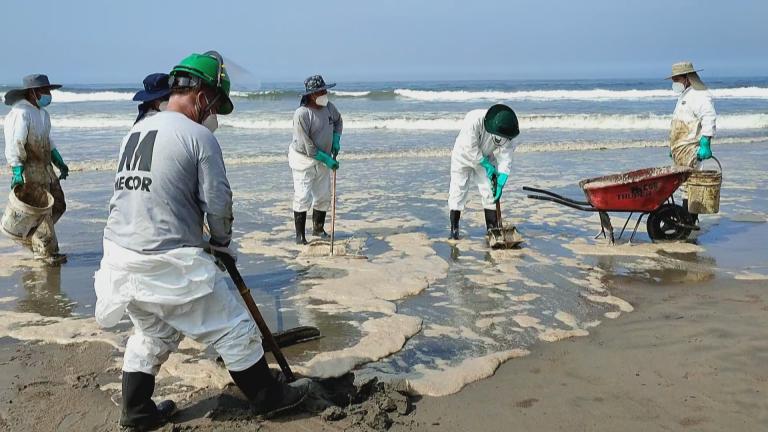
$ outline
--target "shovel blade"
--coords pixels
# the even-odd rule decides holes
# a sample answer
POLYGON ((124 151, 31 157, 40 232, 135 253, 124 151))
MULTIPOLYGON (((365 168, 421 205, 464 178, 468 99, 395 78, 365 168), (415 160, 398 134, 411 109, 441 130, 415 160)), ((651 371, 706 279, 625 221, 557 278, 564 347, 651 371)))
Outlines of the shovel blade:
POLYGON ((519 247, 522 242, 524 241, 521 235, 517 232, 516 227, 512 226, 513 227, 495 228, 488 230, 487 236, 488 245, 493 249, 509 249, 519 247))
MULTIPOLYGON (((279 347, 282 348, 321 338, 322 337, 320 331, 316 327, 308 326, 301 326, 273 333, 273 335, 279 347)), ((265 351, 269 351, 265 345, 265 351)))

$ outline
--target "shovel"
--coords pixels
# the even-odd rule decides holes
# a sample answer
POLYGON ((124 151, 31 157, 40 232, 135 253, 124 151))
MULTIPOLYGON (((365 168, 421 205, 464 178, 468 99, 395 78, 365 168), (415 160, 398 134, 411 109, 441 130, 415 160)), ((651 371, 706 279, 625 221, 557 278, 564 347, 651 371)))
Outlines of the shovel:
MULTIPOLYGON (((489 229, 487 233, 487 239, 489 246, 493 249, 509 249, 517 247, 524 241, 517 231, 515 226, 504 228, 502 218, 500 199, 495 201, 498 227, 489 229)), ((495 191, 497 186, 497 177, 494 175, 492 179, 492 190, 495 191)))
MULTIPOLYGON (((310 326, 300 326, 271 334, 275 340, 278 347, 282 348, 318 339, 320 339, 322 336, 318 328, 310 326)), ((203 233, 210 236, 210 232, 207 224, 203 224, 203 233)), ((271 351, 271 346, 265 346, 265 352, 271 351)), ((221 259, 224 254, 216 254, 217 258, 221 259)), ((232 273, 229 267, 225 265, 231 277, 232 273)), ((232 267, 236 272, 237 270, 232 262, 232 267)), ((250 291, 246 294, 250 297, 250 291)), ((207 252, 213 254, 209 249, 207 252)), ((225 256, 231 260, 231 257, 225 256)), ((223 258, 221 261, 224 262, 223 258)))
POLYGON ((295 377, 275 338, 269 329, 260 312, 249 290, 241 276, 232 257, 226 254, 217 254, 217 256, 223 263, 244 301, 248 309, 255 321, 261 333, 268 351, 271 351, 279 365, 288 383, 295 381, 295 377))

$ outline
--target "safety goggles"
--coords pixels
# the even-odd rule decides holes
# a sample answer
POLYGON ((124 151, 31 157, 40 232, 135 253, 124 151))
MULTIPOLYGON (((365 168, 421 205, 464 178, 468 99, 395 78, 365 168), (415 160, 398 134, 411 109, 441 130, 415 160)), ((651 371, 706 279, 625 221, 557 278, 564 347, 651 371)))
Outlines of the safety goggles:
POLYGON ((508 138, 502 137, 497 135, 491 134, 493 141, 496 145, 496 146, 500 146, 506 144, 509 140, 508 138))

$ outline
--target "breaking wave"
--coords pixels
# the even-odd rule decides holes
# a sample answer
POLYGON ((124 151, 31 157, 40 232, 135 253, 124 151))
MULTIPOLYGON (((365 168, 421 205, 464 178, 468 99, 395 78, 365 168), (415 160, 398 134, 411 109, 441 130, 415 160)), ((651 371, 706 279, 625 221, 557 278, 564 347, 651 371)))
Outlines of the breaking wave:
POLYGON ((103 91, 81 93, 57 90, 53 90, 52 93, 53 100, 57 103, 84 102, 122 101, 131 101, 135 93, 131 92, 103 91))
MULTIPOLYGON (((480 90, 476 91, 466 90, 420 90, 404 88, 396 89, 378 89, 351 91, 331 90, 332 97, 344 98, 389 99, 393 100, 398 98, 426 102, 504 101, 524 100, 539 101, 574 100, 581 101, 642 100, 659 100, 676 98, 675 93, 667 89, 641 89, 614 90, 597 88, 580 90, 569 89, 549 90, 480 90)), ((57 90, 53 92, 54 101, 64 103, 77 102, 131 101, 135 92, 122 90, 80 91, 57 90)), ((720 88, 710 90, 715 99, 768 99, 768 88, 752 86, 750 87, 720 88)), ((231 96, 235 98, 252 99, 295 99, 299 97, 300 90, 271 89, 273 90, 243 91, 232 91, 231 96)))
MULTIPOLYGON (((397 89, 393 92, 400 97, 428 102, 461 102, 479 100, 505 101, 510 100, 530 100, 539 101, 562 100, 600 101, 613 100, 675 99, 677 95, 671 90, 658 89, 652 90, 616 90, 600 89, 578 90, 542 90, 520 91, 466 91, 462 90, 450 91, 440 91, 397 89)), ((768 88, 756 87, 742 87, 735 88, 711 89, 712 95, 718 99, 768 99, 768 88)))
MULTIPOLYGON (((668 130, 670 125, 670 116, 651 114, 553 114, 549 115, 520 116, 521 130, 668 130)), ((344 129, 361 130, 441 131, 459 131, 463 121, 462 115, 455 113, 393 113, 389 115, 345 115, 344 129)), ((236 113, 230 116, 220 117, 220 123, 223 128, 247 130, 290 130, 292 126, 291 112, 278 116, 271 114, 267 116, 254 113, 236 113)), ((133 116, 99 115, 64 116, 53 116, 52 123, 55 128, 88 129, 128 129, 133 125, 133 116)), ((751 130, 768 128, 768 114, 737 114, 718 116, 717 125, 719 130, 751 130)), ((0 126, 5 121, 0 117, 0 126)))

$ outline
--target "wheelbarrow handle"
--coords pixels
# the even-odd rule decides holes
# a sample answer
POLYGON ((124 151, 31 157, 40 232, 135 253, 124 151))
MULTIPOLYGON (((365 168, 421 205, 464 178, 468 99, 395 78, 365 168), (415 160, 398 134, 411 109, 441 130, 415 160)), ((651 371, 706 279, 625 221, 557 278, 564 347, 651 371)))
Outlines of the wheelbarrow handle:
MULTIPOLYGON (((532 192, 539 194, 546 195, 556 198, 560 200, 567 201, 573 204, 588 206, 592 205, 587 201, 582 201, 571 199, 547 190, 526 186, 522 186, 523 191, 532 192)), ((530 194, 528 197, 531 198, 530 194)))

